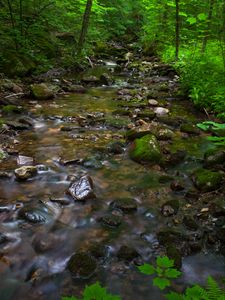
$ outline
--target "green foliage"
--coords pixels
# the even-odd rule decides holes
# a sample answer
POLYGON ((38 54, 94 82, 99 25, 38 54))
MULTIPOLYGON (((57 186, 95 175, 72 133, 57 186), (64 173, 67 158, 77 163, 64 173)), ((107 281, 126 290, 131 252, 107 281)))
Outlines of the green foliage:
POLYGON ((162 257, 158 257, 156 261, 156 267, 152 266, 154 265, 146 264, 138 267, 138 268, 140 272, 146 275, 151 275, 155 274, 156 276, 153 280, 153 285, 158 287, 162 290, 171 285, 171 279, 173 279, 178 278, 181 274, 181 272, 180 272, 174 268, 174 261, 170 259, 166 256, 162 257))
POLYGON ((225 298, 225 290, 219 287, 218 283, 211 277, 208 277, 207 284, 208 285, 204 288, 198 285, 193 285, 195 286, 186 289, 184 293, 185 294, 179 294, 174 292, 170 292, 170 293, 166 295, 166 299, 171 300, 224 300, 225 298))
POLYGON ((218 135, 216 136, 211 136, 207 137, 208 140, 213 142, 217 145, 220 146, 224 146, 225 144, 225 124, 223 123, 219 123, 211 121, 204 121, 206 122, 198 123, 196 126, 202 130, 204 131, 208 131, 212 133, 218 135))
MULTIPOLYGON (((85 291, 84 289, 82 300, 119 300, 122 299, 118 296, 116 296, 109 294, 105 288, 101 287, 101 286, 98 282, 94 284, 89 286, 86 286, 85 291)), ((62 300, 79 300, 79 299, 73 296, 71 297, 62 297, 62 300)))

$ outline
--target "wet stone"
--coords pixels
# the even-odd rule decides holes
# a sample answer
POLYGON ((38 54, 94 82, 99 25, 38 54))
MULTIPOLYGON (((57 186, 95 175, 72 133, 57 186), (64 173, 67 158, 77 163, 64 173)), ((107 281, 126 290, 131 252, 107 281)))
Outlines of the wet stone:
POLYGON ((37 174, 37 167, 33 166, 24 166, 22 167, 21 167, 15 170, 14 172, 17 179, 18 180, 26 180, 33 177, 37 174))
POLYGON ((26 130, 30 129, 30 126, 26 124, 20 122, 14 121, 7 121, 6 124, 11 128, 15 130, 26 130))
POLYGON ((170 186, 173 191, 180 191, 184 190, 185 186, 184 188, 184 183, 181 181, 173 181, 170 186))
POLYGON ((120 226, 122 222, 122 218, 120 216, 114 215, 107 215, 100 218, 100 222, 104 225, 111 227, 118 227, 120 226))
POLYGON ((20 155, 19 155, 17 159, 17 165, 22 166, 32 166, 34 162, 34 159, 31 157, 20 155))
POLYGON ((113 207, 121 210, 125 213, 127 213, 132 212, 137 210, 137 203, 134 199, 128 198, 120 198, 122 199, 118 199, 112 202, 112 205, 113 207))
POLYGON ((124 153, 124 149, 125 145, 121 142, 113 142, 109 144, 108 147, 108 151, 113 154, 120 154, 124 153))
POLYGON ((198 228, 199 227, 197 223, 192 217, 186 216, 183 218, 183 223, 187 229, 194 231, 196 231, 198 228))
POLYGON ((70 196, 71 195, 74 200, 79 201, 84 201, 90 199, 96 198, 96 197, 93 190, 93 182, 91 178, 91 177, 86 175, 86 176, 81 177, 79 180, 72 183, 67 192, 70 196))
POLYGON ((14 174, 10 172, 6 172, 0 171, 0 179, 8 179, 12 178, 13 175, 14 174))
POLYGON ((8 241, 8 237, 3 233, 0 233, 0 245, 8 241))
POLYGON ((176 229, 172 228, 170 229, 167 228, 160 230, 157 234, 158 241, 163 245, 169 245, 174 243, 178 243, 178 244, 182 241, 186 240, 186 236, 180 231, 176 229))
POLYGON ((215 190, 220 187, 220 186, 222 182, 222 174, 218 172, 214 172, 209 170, 203 169, 199 169, 194 172, 193 180, 196 187, 203 192, 209 192, 215 190))
POLYGON ((19 219, 22 219, 31 223, 45 223, 46 221, 46 217, 37 209, 28 208, 24 207, 25 208, 20 209, 18 215, 19 219))
POLYGON ((169 110, 163 107, 156 107, 154 110, 154 111, 158 118, 158 116, 164 116, 168 114, 169 112, 169 110))
POLYGON ((171 216, 175 214, 177 214, 179 207, 179 201, 177 200, 170 200, 163 204, 163 205, 161 209, 162 214, 166 217, 171 216))
POLYGON ((74 254, 73 254, 68 263, 67 267, 68 269, 74 277, 84 279, 91 277, 93 275, 97 268, 97 264, 94 258, 90 255, 86 253, 82 252, 78 252, 74 254))
POLYGON ((97 259, 99 259, 105 257, 107 253, 107 249, 105 245, 96 243, 94 244, 93 244, 89 247, 88 251, 89 251, 91 255, 97 259))
POLYGON ((139 257, 140 256, 138 252, 134 248, 124 245, 122 246, 121 246, 117 254, 118 259, 121 260, 127 261, 130 262, 139 257))
POLYGON ((199 129, 196 126, 192 124, 182 124, 180 127, 180 131, 184 133, 199 135, 200 133, 199 129))

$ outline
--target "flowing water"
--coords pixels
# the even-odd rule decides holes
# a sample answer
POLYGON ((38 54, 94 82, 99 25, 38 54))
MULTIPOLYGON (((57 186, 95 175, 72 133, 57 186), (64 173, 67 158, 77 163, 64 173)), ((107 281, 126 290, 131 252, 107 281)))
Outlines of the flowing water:
MULTIPOLYGON (((37 176, 25 182, 18 182, 13 179, 0 181, 1 205, 8 206, 8 210, 0 212, 0 230, 8 235, 9 241, 1 246, 0 273, 0 300, 42 299, 55 300, 64 295, 79 295, 85 285, 98 280, 113 293, 121 295, 123 299, 161 299, 159 290, 153 287, 149 278, 137 272, 135 265, 126 263, 117 259, 116 254, 121 245, 127 245, 135 248, 145 261, 152 261, 155 255, 163 253, 157 241, 155 233, 166 222, 159 213, 161 204, 172 197, 183 198, 182 192, 172 196, 168 183, 159 183, 158 178, 165 173, 160 168, 141 165, 130 160, 126 149, 122 154, 112 155, 107 150, 112 141, 124 141, 124 129, 114 127, 117 116, 112 113, 118 108, 118 103, 115 99, 119 84, 127 85, 124 79, 119 78, 113 87, 90 88, 86 94, 74 94, 62 96, 53 101, 28 102, 24 103, 35 120, 34 129, 19 134, 17 147, 20 155, 32 156, 40 169, 37 176), (79 249, 88 249, 91 245, 96 243, 107 246, 107 256, 100 262, 96 275, 90 279, 83 281, 73 279, 66 266, 71 255, 79 249), (103 227, 98 220, 110 210, 110 203, 116 198, 133 197, 138 203, 138 212, 124 215, 122 225, 115 229, 103 227), (97 198, 84 204, 69 201, 65 193, 71 181, 71 176, 78 178, 86 173, 92 177, 97 198), (18 218, 18 206, 25 206, 44 217, 46 221, 44 224, 32 224, 18 218), (60 205, 48 199, 64 199, 66 205, 60 205), (69 131, 61 130, 63 126, 69 126, 73 129, 69 131), (81 123, 87 120, 94 120, 87 125, 81 123), (103 122, 95 122, 96 118, 104 118, 103 122)), ((184 258, 183 263, 184 276, 177 282, 181 286, 188 283, 204 281, 208 274, 219 276, 224 274, 224 257, 208 253, 203 253, 184 258)), ((183 173, 187 186, 191 184, 188 176, 202 156, 202 151, 207 145, 204 139, 193 137, 187 140, 177 138, 176 149, 186 149, 188 153, 187 159, 175 169, 171 167, 167 172, 173 176, 178 171, 183 173)), ((173 113, 185 115, 190 118, 195 118, 194 114, 190 113, 178 102, 173 103, 173 113)), ((3 163, 2 169, 11 171, 17 168, 16 156, 3 163)), ((129 124, 128 117, 116 120, 120 123, 129 124)))

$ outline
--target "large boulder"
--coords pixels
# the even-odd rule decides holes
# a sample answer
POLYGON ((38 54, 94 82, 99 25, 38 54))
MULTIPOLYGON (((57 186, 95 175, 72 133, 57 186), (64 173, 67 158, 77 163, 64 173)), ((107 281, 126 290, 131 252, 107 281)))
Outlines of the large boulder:
POLYGON ((159 144, 155 136, 150 134, 149 134, 135 140, 131 145, 129 152, 130 158, 134 160, 135 161, 140 162, 144 161, 145 162, 158 163, 161 159, 161 153, 159 144))
POLYGON ((81 177, 78 181, 73 182, 70 186, 67 192, 68 194, 72 196, 74 200, 79 201, 84 201, 90 199, 96 198, 96 197, 93 190, 93 182, 91 178, 91 177, 86 175, 86 176, 81 177))
POLYGON ((223 177, 221 173, 212 171, 205 169, 199 169, 194 172, 193 181, 196 187, 203 192, 207 192, 215 190, 220 187, 220 185, 222 182, 222 177, 223 177))
POLYGON ((30 86, 31 92, 31 94, 35 99, 40 100, 45 100, 52 99, 54 97, 54 93, 53 90, 44 83, 40 83, 42 84, 33 84, 30 86))

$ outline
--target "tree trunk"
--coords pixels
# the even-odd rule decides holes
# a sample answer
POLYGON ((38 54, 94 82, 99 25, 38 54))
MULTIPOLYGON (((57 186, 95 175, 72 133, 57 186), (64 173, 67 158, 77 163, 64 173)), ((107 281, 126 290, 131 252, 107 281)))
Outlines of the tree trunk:
POLYGON ((13 39, 15 44, 15 48, 17 52, 18 50, 18 44, 15 33, 15 21, 14 19, 12 6, 10 0, 7 0, 7 3, 10 17, 11 25, 11 26, 13 30, 13 39))
POLYGON ((87 0, 85 11, 83 17, 82 27, 79 39, 77 51, 77 54, 80 55, 83 49, 83 47, 85 40, 88 29, 89 21, 92 7, 93 1, 94 0, 87 0))
POLYGON ((207 42, 209 38, 211 23, 213 13, 214 1, 216 0, 210 0, 210 5, 208 14, 207 23, 208 21, 207 28, 205 33, 205 37, 203 38, 202 49, 202 53, 204 53, 206 48, 207 42))
POLYGON ((175 41, 176 47, 175 54, 175 58, 177 61, 179 57, 179 53, 180 37, 180 30, 179 13, 179 0, 175 0, 176 8, 176 22, 175 26, 176 36, 176 43, 175 41))

